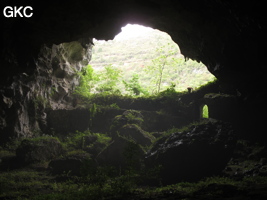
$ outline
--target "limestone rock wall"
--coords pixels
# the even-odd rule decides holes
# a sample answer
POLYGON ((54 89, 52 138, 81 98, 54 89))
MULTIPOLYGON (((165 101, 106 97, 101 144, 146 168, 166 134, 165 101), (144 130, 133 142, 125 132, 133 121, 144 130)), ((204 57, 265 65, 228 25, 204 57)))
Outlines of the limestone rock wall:
POLYGON ((30 137, 39 134, 45 133, 47 124, 47 109, 68 109, 72 107, 73 101, 72 93, 79 82, 78 81, 79 78, 77 74, 83 67, 88 64, 91 58, 91 54, 92 44, 89 43, 89 38, 78 41, 56 45, 52 45, 52 47, 43 46, 36 61, 36 68, 33 74, 22 73, 14 77, 11 85, 0 88, 0 140, 3 141, 13 137, 30 137))

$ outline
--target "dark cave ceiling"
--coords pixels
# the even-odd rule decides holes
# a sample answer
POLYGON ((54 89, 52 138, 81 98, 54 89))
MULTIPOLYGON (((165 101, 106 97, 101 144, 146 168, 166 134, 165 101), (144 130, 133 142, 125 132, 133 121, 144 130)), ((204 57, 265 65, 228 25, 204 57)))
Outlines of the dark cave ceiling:
POLYGON ((120 32, 120 28, 128 23, 133 23, 152 27, 168 33, 179 46, 185 56, 198 61, 202 61, 215 76, 238 87, 247 86, 248 75, 264 79, 266 38, 266 21, 263 1, 258 1, 194 0, 105 0, 56 1, 52 2, 40 1, 7 1, 1 1, 1 9, 7 6, 21 5, 25 6, 30 4, 33 8, 33 18, 6 18, 1 16, 2 25, 1 58, 1 84, 5 84, 7 80, 15 74, 25 72, 30 73, 34 67, 34 61, 38 55, 40 48, 43 44, 49 45, 78 40, 82 38, 92 38, 109 40, 114 38, 116 34, 120 32))

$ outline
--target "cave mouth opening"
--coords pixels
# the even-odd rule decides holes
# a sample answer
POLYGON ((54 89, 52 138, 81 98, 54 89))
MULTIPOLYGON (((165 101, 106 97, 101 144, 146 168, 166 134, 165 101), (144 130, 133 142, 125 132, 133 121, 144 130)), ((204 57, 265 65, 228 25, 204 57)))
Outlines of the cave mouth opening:
POLYGON ((113 76, 114 80, 116 79, 117 83, 112 85, 112 80, 107 80, 107 76, 101 81, 96 84, 95 93, 100 92, 100 88, 108 90, 120 91, 121 94, 141 95, 142 94, 155 94, 170 89, 179 92, 185 92, 189 86, 190 87, 195 89, 215 79, 215 77, 208 71, 206 66, 202 63, 199 63, 190 59, 186 60, 184 56, 181 53, 179 46, 172 40, 171 36, 164 32, 148 27, 143 26, 136 24, 128 24, 121 28, 121 32, 115 36, 113 40, 104 41, 94 39, 93 41, 95 45, 92 50, 92 58, 89 64, 91 65, 94 71, 101 75, 111 73, 117 77, 117 79, 113 76), (114 88, 110 88, 104 87, 105 83, 109 83, 109 86, 114 85, 114 88))

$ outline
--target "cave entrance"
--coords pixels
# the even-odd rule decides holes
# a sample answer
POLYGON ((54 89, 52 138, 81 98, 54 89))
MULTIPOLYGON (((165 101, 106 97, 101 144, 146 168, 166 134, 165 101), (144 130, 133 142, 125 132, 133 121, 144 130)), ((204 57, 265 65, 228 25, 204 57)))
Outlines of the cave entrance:
POLYGON ((205 65, 189 59, 186 61, 184 57, 181 53, 178 45, 172 40, 171 36, 164 32, 154 29, 135 24, 129 24, 121 28, 122 31, 112 40, 106 41, 94 39, 94 45, 92 52, 92 58, 90 64, 93 68, 95 72, 100 74, 101 77, 104 74, 112 73, 114 79, 109 81, 104 77, 100 83, 100 86, 96 86, 96 90, 100 88, 111 91, 118 91, 122 94, 130 95, 155 94, 166 90, 171 91, 183 92, 187 90, 188 87, 197 88, 216 78, 207 70, 205 65), (104 86, 105 84, 109 84, 109 86, 104 86))
POLYGON ((207 105, 205 104, 204 104, 201 109, 201 118, 209 118, 209 109, 207 105))

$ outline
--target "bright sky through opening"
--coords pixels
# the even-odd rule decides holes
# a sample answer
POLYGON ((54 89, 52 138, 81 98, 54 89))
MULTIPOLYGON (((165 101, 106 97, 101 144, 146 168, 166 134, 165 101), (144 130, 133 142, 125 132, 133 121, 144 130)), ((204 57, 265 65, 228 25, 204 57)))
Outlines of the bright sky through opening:
POLYGON ((131 24, 127 24, 126 26, 121 28, 122 32, 115 36, 114 40, 124 40, 132 38, 141 36, 146 34, 150 34, 149 33, 154 30, 153 29, 148 27, 140 26, 142 25, 131 24))
MULTIPOLYGON (((152 93, 153 86, 155 85, 145 69, 148 67, 153 65, 153 59, 158 58, 158 49, 165 48, 166 45, 174 51, 178 51, 174 58, 179 60, 179 64, 170 64, 166 66, 163 76, 161 88, 163 90, 175 84, 175 91, 185 91, 188 86, 196 88, 214 79, 214 76, 209 73, 207 69, 202 63, 198 63, 191 60, 185 62, 177 44, 175 43, 167 33, 154 29, 135 24, 127 24, 126 26, 121 28, 121 32, 115 36, 113 40, 94 40, 95 45, 93 52, 92 60, 90 63, 96 71, 100 71, 104 69, 105 66, 111 65, 122 71, 123 80, 130 81, 134 74, 138 74, 140 83, 142 83, 142 87, 146 90, 152 93)), ((119 90, 125 93, 124 85, 122 83, 117 85, 119 90)), ((170 49, 166 49, 168 52, 170 49)))

